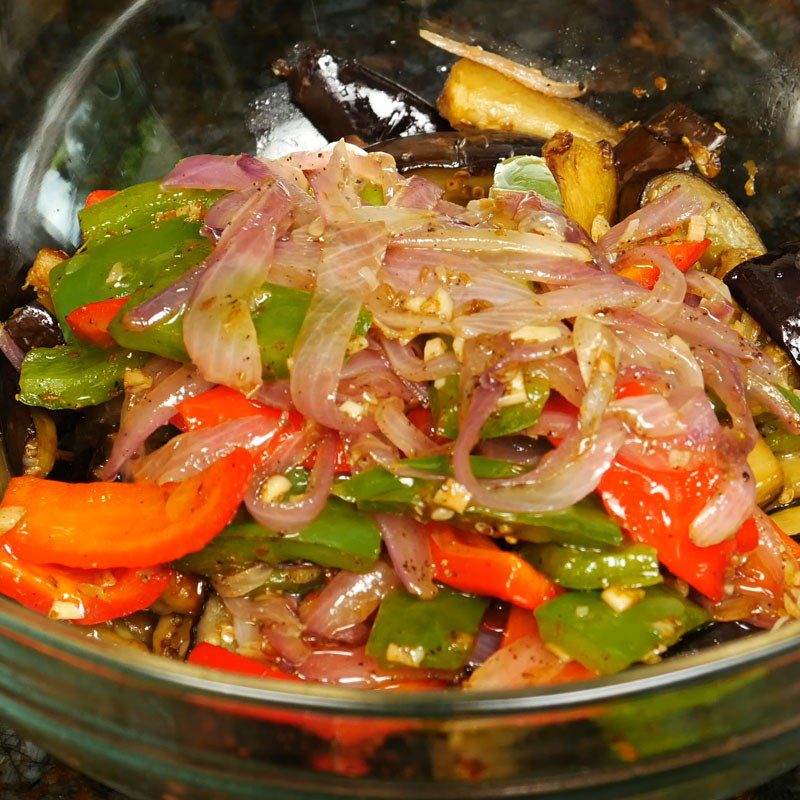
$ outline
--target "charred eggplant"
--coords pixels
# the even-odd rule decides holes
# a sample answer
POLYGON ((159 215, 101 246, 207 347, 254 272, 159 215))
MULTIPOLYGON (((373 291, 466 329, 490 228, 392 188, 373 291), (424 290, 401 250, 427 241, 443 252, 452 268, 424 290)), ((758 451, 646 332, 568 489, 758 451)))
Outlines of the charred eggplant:
POLYGON ((466 170, 472 175, 491 173, 499 161, 518 155, 537 155, 541 153, 542 140, 522 134, 503 131, 473 131, 469 132, 447 131, 402 137, 379 142, 366 149, 370 151, 386 152, 394 157, 399 171, 406 172, 413 170, 435 168, 461 170, 466 170))
POLYGON ((54 314, 38 302, 32 302, 15 310, 9 319, 4 323, 6 330, 22 351, 26 352, 35 347, 54 347, 63 343, 63 337, 57 320, 54 314))
POLYGON ((276 73, 287 80, 293 101, 329 141, 353 135, 369 143, 400 136, 431 132, 449 128, 432 105, 403 86, 351 59, 341 58, 327 50, 314 49, 298 46, 288 59, 277 61, 273 68, 276 73))
POLYGON ((621 215, 625 216, 637 207, 643 190, 648 181, 659 173, 674 170, 687 170, 696 162, 702 174, 708 178, 716 177, 720 168, 719 154, 727 138, 724 129, 708 120, 683 103, 673 103, 644 122, 630 130, 614 149, 619 179, 621 215))
POLYGON ((770 252, 743 262, 728 273, 724 279, 736 301, 761 325, 772 340, 781 345, 795 363, 800 367, 800 242, 791 242, 770 252))

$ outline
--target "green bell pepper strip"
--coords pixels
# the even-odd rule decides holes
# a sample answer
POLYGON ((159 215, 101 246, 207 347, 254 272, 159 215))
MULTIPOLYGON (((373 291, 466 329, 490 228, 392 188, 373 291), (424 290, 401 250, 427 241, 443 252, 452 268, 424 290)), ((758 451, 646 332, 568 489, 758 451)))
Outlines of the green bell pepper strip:
POLYGON ((386 666, 400 665, 432 669, 457 670, 464 666, 472 651, 480 623, 489 601, 485 599, 461 594, 442 587, 432 600, 421 600, 402 591, 388 596, 382 602, 366 646, 367 653, 386 666))
POLYGON ((368 182, 364 187, 360 194, 362 201, 368 205, 377 206, 381 206, 385 205, 385 198, 383 188, 378 184, 368 182))
POLYGON ((43 407, 52 410, 75 409, 101 404, 122 393, 125 369, 142 367, 148 357, 145 353, 134 353, 118 349, 104 349, 81 343, 50 348, 34 348, 27 353, 21 367, 19 400, 27 405, 43 407))
POLYGON ((770 450, 777 455, 788 455, 800 452, 800 435, 792 433, 775 415, 769 414, 759 415, 757 422, 758 429, 770 450))
POLYGON ((645 545, 628 543, 616 547, 600 549, 575 547, 551 543, 529 544, 522 546, 521 555, 540 571, 564 588, 576 590, 593 590, 617 586, 625 588, 639 588, 657 584, 663 581, 659 566, 657 551, 653 548, 645 545))
MULTIPOLYGON (((524 465, 480 456, 471 456, 470 461, 475 476, 482 479, 507 478, 516 476, 530 469, 524 465)), ((453 476, 452 466, 448 458, 444 455, 404 459, 401 463, 406 468, 423 472, 429 472, 433 476, 453 476)))
POLYGON ((539 607, 534 613, 544 642, 557 648, 586 667, 602 674, 614 674, 635 663, 659 654, 678 641, 682 635, 700 626, 709 620, 708 614, 701 608, 678 593, 664 586, 656 586, 645 589, 645 598, 623 613, 616 612, 594 592, 568 592, 539 607))
MULTIPOLYGON (((487 523, 499 528, 501 533, 512 535, 522 540, 540 542, 550 541, 588 547, 619 545, 623 535, 617 523, 608 516, 595 498, 590 497, 562 511, 538 514, 505 512, 469 504, 463 514, 457 515, 451 521, 456 525, 467 523, 472 528, 478 523, 487 523)), ((333 491, 335 495, 355 504, 364 511, 375 512, 411 513, 425 519, 434 505, 433 498, 442 481, 395 475, 382 467, 376 467, 357 474, 334 485, 333 491)), ((492 477, 498 473, 491 459, 478 459, 472 456, 473 469, 478 477, 492 477)))
POLYGON ((141 229, 120 237, 111 237, 59 264, 50 272, 50 288, 57 316, 67 339, 73 337, 65 321, 68 314, 77 308, 94 302, 127 296, 144 287, 155 285, 166 285, 206 258, 211 251, 212 245, 208 240, 198 237, 199 224, 181 219, 164 221, 157 226, 141 229))
POLYGON ((372 519, 338 498, 331 498, 319 516, 307 527, 296 533, 283 535, 276 533, 253 521, 229 525, 202 550, 183 559, 182 568, 202 575, 213 575, 232 568, 243 568, 264 561, 272 565, 295 561, 308 561, 323 567, 337 568, 359 573, 369 571, 376 562, 381 550, 381 534, 372 519))
POLYGON ((85 208, 78 212, 83 241, 92 240, 90 247, 97 247, 105 236, 119 236, 136 229, 152 225, 163 215, 173 212, 178 214, 197 206, 204 212, 227 192, 223 191, 208 191, 193 189, 163 189, 160 181, 151 181, 131 186, 102 201, 85 208))
MULTIPOLYGON (((263 376, 265 380, 285 378, 289 376, 287 359, 291 354, 311 300, 311 293, 302 290, 266 283, 261 288, 256 296, 252 315, 262 360, 263 376)), ((127 312, 159 292, 171 281, 158 283, 134 293, 131 299, 110 324, 108 330, 117 343, 129 349, 141 350, 184 362, 189 360, 183 340, 183 319, 185 308, 178 309, 166 320, 145 329, 130 329, 125 324, 124 317, 127 312)), ((364 336, 371 326, 371 314, 363 310, 354 329, 354 336, 364 336)))
MULTIPOLYGON (((495 438, 520 432, 537 423, 550 393, 549 383, 545 378, 534 376, 525 380, 526 400, 518 404, 507 406, 493 413, 481 429, 481 438, 495 438)), ((434 386, 431 391, 431 410, 437 435, 454 440, 458 436, 459 380, 456 374, 443 379, 439 386, 434 386)))

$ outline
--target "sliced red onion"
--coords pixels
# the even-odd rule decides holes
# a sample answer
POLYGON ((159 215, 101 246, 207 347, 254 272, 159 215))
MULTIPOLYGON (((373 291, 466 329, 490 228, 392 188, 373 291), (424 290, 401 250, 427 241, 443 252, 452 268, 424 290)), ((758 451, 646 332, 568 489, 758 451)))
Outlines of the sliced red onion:
POLYGON ((445 228, 400 236, 396 240, 396 244, 407 247, 438 248, 459 252, 477 251, 482 252, 547 256, 589 261, 591 257, 587 249, 580 245, 558 241, 536 234, 504 229, 462 228, 445 228))
POLYGON ((160 484, 183 481, 206 470, 214 463, 239 448, 257 452, 270 442, 282 427, 284 420, 278 414, 272 419, 260 415, 229 420, 216 425, 184 433, 172 439, 165 445, 134 464, 134 473, 136 480, 151 481, 160 484))
POLYGON ((3 325, 0 325, 0 350, 15 370, 20 371, 24 357, 24 353, 11 336, 3 325))
POLYGON ((454 327, 459 336, 469 338, 485 334, 514 331, 529 324, 541 324, 581 316, 587 316, 607 308, 635 305, 640 301, 645 290, 612 274, 598 274, 594 281, 555 290, 474 314, 460 317, 455 322, 454 327))
POLYGON ((400 452, 380 435, 372 432, 368 432, 345 437, 348 443, 348 451, 354 472, 359 472, 374 466, 382 466, 390 471, 400 458, 400 452))
POLYGON ((435 380, 458 372, 459 364, 453 352, 449 351, 426 362, 414 353, 411 345, 405 345, 380 335, 379 341, 394 372, 401 377, 411 381, 420 381, 435 380))
POLYGON ((478 668, 490 658, 502 645, 509 618, 510 608, 509 604, 503 601, 493 600, 484 614, 476 636, 474 646, 467 665, 469 669, 473 670, 478 668))
POLYGON ((409 341, 419 335, 432 333, 452 335, 453 331, 453 325, 449 318, 443 314, 433 313, 423 313, 412 311, 398 304, 394 295, 385 285, 377 290, 367 297, 365 305, 372 314, 375 323, 385 335, 409 341))
POLYGON ((301 241, 290 239, 276 242, 270 276, 270 281, 283 285, 306 290, 312 290, 316 282, 316 275, 321 255, 322 244, 315 241, 301 241))
POLYGON ((315 463, 310 472, 307 491, 303 495, 284 501, 269 501, 262 496, 266 481, 270 476, 281 473, 295 464, 301 463, 309 452, 311 441, 308 431, 293 439, 287 440, 257 472, 245 497, 245 503, 250 513, 259 523, 272 530, 284 533, 299 531, 308 526, 319 514, 325 506, 333 484, 338 442, 338 437, 330 431, 325 431, 320 436, 314 449, 316 456, 315 463))
POLYGON ((151 327, 174 316, 186 306, 200 279, 209 266, 209 259, 192 268, 160 292, 125 314, 122 320, 124 326, 130 330, 134 330, 151 327))
POLYGON ((428 210, 433 210, 444 194, 444 190, 433 182, 419 176, 412 176, 408 182, 399 189, 390 201, 389 205, 405 208, 428 210))
POLYGON ((438 445, 416 427, 405 414, 403 401, 398 397, 388 397, 379 403, 374 412, 375 421, 382 434, 407 457, 419 457, 431 454, 438 449, 438 445))
POLYGON ((433 211, 385 205, 386 206, 372 206, 366 204, 360 207, 352 209, 350 213, 350 221, 365 223, 370 222, 384 224, 392 236, 408 233, 433 224, 441 225, 447 223, 439 213, 433 211))
POLYGON ((585 388, 576 359, 572 356, 561 356, 544 361, 541 366, 547 376, 552 390, 557 392, 575 406, 580 406, 584 397, 585 388))
POLYGON ((637 308, 638 313, 662 323, 669 321, 681 309, 686 292, 686 278, 676 266, 664 248, 650 245, 637 247, 627 252, 618 259, 617 267, 622 270, 626 265, 653 264, 659 271, 659 275, 650 293, 637 308))
POLYGON ((696 517, 690 527, 690 537, 697 546, 705 547, 717 544, 733 537, 738 531, 747 519, 751 517, 756 507, 756 482, 750 469, 744 461, 739 467, 727 470, 715 488, 712 498, 696 517))
POLYGON ((577 428, 546 458, 531 471, 522 475, 502 481, 492 481, 495 486, 502 484, 510 488, 489 488, 488 484, 476 479, 472 471, 469 455, 480 436, 480 431, 504 391, 501 385, 486 388, 481 386, 476 389, 465 421, 457 439, 452 459, 455 479, 466 488, 475 504, 503 511, 538 513, 563 509, 577 502, 595 489, 625 440, 625 432, 618 420, 605 420, 596 435, 586 438, 579 436, 577 428))
POLYGON ((677 337, 670 337, 668 330, 635 312, 618 309, 604 316, 602 321, 610 326, 622 343, 621 364, 631 368, 640 368, 650 364, 656 364, 673 374, 680 385, 702 387, 704 383, 702 373, 687 344, 677 337))
POLYGON ((292 407, 290 385, 288 380, 276 380, 263 383, 256 391, 250 395, 250 399, 272 407, 284 410, 288 410, 292 407))
POLYGON ((208 267, 198 282, 184 317, 183 331, 186 348, 192 360, 206 379, 248 393, 260 386, 262 369, 257 337, 249 306, 252 296, 265 280, 270 266, 278 230, 289 213, 292 201, 282 184, 274 182, 251 198, 223 234, 217 247, 208 260, 208 267))
POLYGON ((752 371, 748 369, 746 381, 746 388, 748 395, 765 408, 775 414, 786 426, 789 430, 796 434, 800 434, 800 415, 782 393, 775 384, 768 381, 752 371))
POLYGON ((403 680, 417 681, 426 676, 426 671, 417 669, 398 667, 383 668, 370 656, 366 654, 363 647, 349 649, 344 646, 314 651, 297 670, 296 674, 302 679, 313 682, 356 688, 367 688, 396 683, 403 680))
POLYGON ((621 245, 628 244, 650 238, 675 228, 692 216, 705 210, 707 204, 698 197, 693 196, 688 190, 682 187, 677 187, 666 195, 645 205, 617 224, 599 240, 598 246, 606 252, 614 251, 621 245))
POLYGON ((153 386, 141 401, 124 415, 108 460, 98 471, 98 477, 102 480, 111 480, 117 475, 122 467, 139 449, 148 437, 159 428, 167 424, 175 412, 175 408, 184 400, 197 395, 211 388, 212 384, 200 376, 195 366, 186 366, 178 368, 153 386))
POLYGON ((210 190, 241 190, 267 177, 269 173, 267 166, 254 157, 247 155, 232 156, 212 155, 195 155, 181 160, 162 182, 162 185, 169 188, 174 187, 210 190))
POLYGON ((337 404, 337 395, 342 367, 350 339, 364 299, 371 289, 371 283, 384 255, 388 238, 384 226, 373 224, 345 226, 332 232, 325 242, 317 280, 317 288, 295 345, 291 382, 292 396, 295 406, 305 417, 337 430, 356 432, 374 427, 369 418, 347 415, 337 404))
POLYGON ((235 619, 243 619, 258 625, 270 644, 283 659, 294 665, 302 664, 311 653, 311 648, 301 639, 304 628, 297 615, 297 605, 293 598, 285 594, 265 593, 253 599, 237 598, 228 598, 224 600, 226 606, 235 619))
POLYGON ((568 242, 584 245, 592 251, 594 244, 585 230, 566 215, 563 209, 536 192, 504 192, 500 194, 499 205, 508 215, 512 217, 521 229, 533 214, 545 214, 554 224, 561 238, 568 242))
POLYGON ((421 29, 420 36, 431 44, 459 57, 478 63, 503 75, 515 82, 542 94, 558 98, 577 98, 586 92, 584 83, 568 83, 549 78, 538 69, 531 66, 525 66, 505 57, 483 49, 482 47, 466 44, 427 30, 421 29))
POLYGON ((560 331, 559 335, 551 339, 536 343, 514 345, 500 360, 495 363, 488 373, 489 376, 495 376, 513 366, 523 364, 528 364, 546 359, 551 359, 565 355, 573 351, 574 347, 571 332, 558 322, 553 327, 560 331))
POLYGON ((729 324, 733 317, 735 310, 729 288, 723 282, 714 276, 694 267, 685 274, 687 286, 690 292, 703 300, 703 304, 714 317, 721 322, 729 324))
POLYGON ((274 567, 264 563, 259 563, 233 574, 221 574, 213 579, 213 586, 218 595, 223 598, 234 598, 243 597, 265 586, 274 572, 274 567))
POLYGON ((367 620, 377 609, 383 598, 397 590, 399 583, 397 576, 391 566, 383 561, 378 561, 373 569, 368 572, 360 574, 342 570, 332 579, 322 591, 305 599, 300 608, 300 615, 305 624, 308 633, 321 639, 335 640, 338 634, 367 620))
POLYGON ((393 372, 380 352, 375 348, 361 351, 350 358, 343 367, 337 394, 337 401, 341 402, 348 399, 355 400, 360 403, 372 404, 376 401, 391 397, 395 397, 404 401, 412 399, 418 394, 412 390, 410 382, 405 381, 393 372))
POLYGON ((577 361, 586 389, 579 411, 581 429, 584 435, 594 434, 598 430, 608 405, 615 396, 618 371, 619 345, 614 334, 596 320, 585 317, 580 317, 575 320, 573 328, 573 339, 577 361))
POLYGON ((251 184, 243 189, 225 195, 209 208, 204 219, 205 227, 214 231, 217 236, 230 224, 242 208, 259 188, 257 184, 251 184))
POLYGON ((508 646, 498 650, 481 666, 471 675, 463 685, 463 689, 484 691, 517 689, 532 686, 540 686, 552 684, 564 668, 564 662, 547 649, 539 636, 535 634, 516 640, 508 646))
POLYGON ((325 167, 311 177, 310 181, 322 221, 327 225, 334 224, 345 224, 353 221, 352 211, 362 203, 356 191, 346 143, 342 140, 335 146, 325 167))
POLYGON ((726 354, 712 351, 702 347, 696 347, 693 352, 703 371, 706 386, 716 393, 725 405, 734 427, 740 434, 745 452, 749 452, 757 443, 758 433, 747 401, 742 373, 739 363, 726 354))
POLYGON ((382 537, 396 574, 407 591, 425 600, 433 598, 438 590, 434 582, 434 571, 430 539, 423 525, 410 517, 396 514, 381 513, 375 515, 375 520, 381 531, 382 537))
POLYGON ((677 411, 663 395, 654 393, 636 397, 636 396, 615 400, 610 404, 608 414, 621 418, 635 433, 649 437, 674 437, 684 432, 686 428, 677 411))
POLYGON ((440 213, 459 223, 472 226, 477 225, 481 220, 480 216, 470 209, 464 207, 456 203, 444 200, 439 200, 434 209, 440 213))

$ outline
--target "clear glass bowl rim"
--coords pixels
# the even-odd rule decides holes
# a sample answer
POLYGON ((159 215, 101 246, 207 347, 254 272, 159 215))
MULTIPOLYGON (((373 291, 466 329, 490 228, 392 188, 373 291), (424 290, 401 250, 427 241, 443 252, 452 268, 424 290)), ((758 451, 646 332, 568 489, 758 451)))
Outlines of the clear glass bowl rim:
POLYGON ((454 691, 388 693, 315 684, 291 683, 222 673, 92 639, 65 625, 61 625, 0 597, 0 634, 56 660, 67 659, 119 682, 133 682, 162 694, 231 700, 253 708, 281 708, 347 716, 438 719, 466 716, 471 718, 551 712, 674 690, 721 679, 789 656, 800 647, 800 621, 791 621, 775 631, 760 633, 702 651, 585 682, 545 688, 478 692, 454 691))

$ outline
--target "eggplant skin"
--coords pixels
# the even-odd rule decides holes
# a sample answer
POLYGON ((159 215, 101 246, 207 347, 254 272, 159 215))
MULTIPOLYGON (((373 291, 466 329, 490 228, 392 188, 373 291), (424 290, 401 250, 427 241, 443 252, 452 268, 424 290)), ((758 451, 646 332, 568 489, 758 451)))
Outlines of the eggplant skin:
POLYGON ((53 347, 64 343, 61 330, 54 314, 38 302, 32 302, 15 310, 11 316, 4 324, 6 330, 18 346, 25 352, 36 347, 53 347))
POLYGON ((697 153, 706 153, 711 171, 719 168, 719 153, 727 138, 724 130, 708 120, 683 103, 672 103, 640 125, 633 127, 616 146, 615 153, 620 189, 620 216, 624 218, 637 208, 644 187, 651 178, 660 173, 672 170, 688 170, 693 164, 692 149, 697 153))
POLYGON ((770 338, 784 349, 796 365, 800 368, 800 241, 785 244, 770 252, 743 262, 730 271, 723 279, 737 303, 761 325, 770 338))
POLYGON ((477 131, 471 132, 447 131, 409 136, 379 142, 366 149, 373 152, 385 152, 393 156, 400 172, 428 168, 464 169, 473 174, 491 173, 499 162, 513 156, 541 154, 543 140, 522 134, 503 131, 477 131))
POLYGON ((287 60, 277 61, 273 68, 276 73, 287 80, 292 100, 327 140, 336 140, 349 136, 356 136, 368 143, 395 137, 448 129, 449 125, 440 116, 433 105, 389 78, 366 67, 357 61, 340 57, 326 50, 297 46, 287 60))

